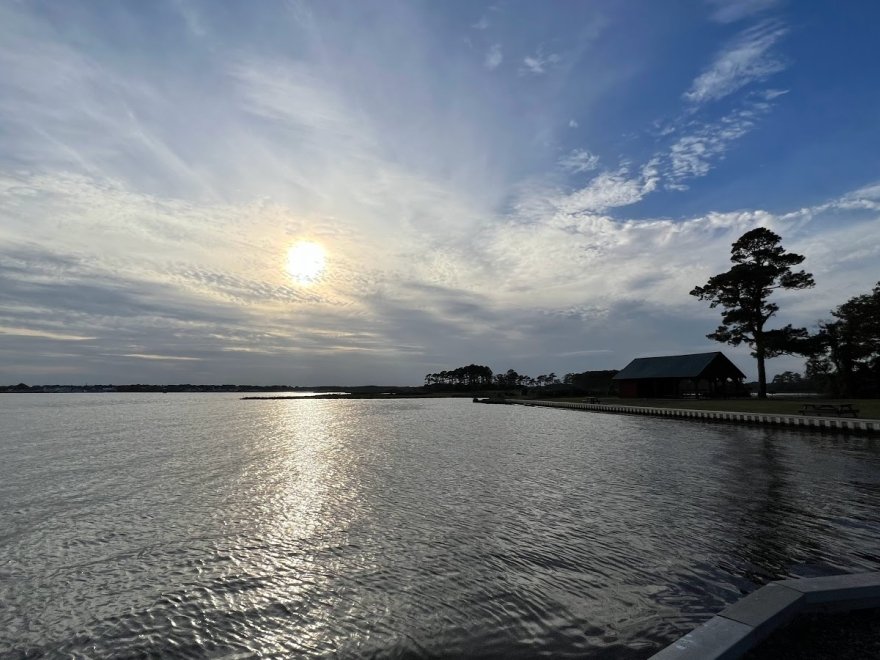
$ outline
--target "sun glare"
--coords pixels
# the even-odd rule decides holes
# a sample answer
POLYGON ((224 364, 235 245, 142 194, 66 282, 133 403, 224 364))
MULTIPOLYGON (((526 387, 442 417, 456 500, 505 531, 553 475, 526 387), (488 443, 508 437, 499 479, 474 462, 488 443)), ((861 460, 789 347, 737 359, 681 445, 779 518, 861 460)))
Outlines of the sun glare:
POLYGON ((300 285, 307 285, 316 282, 322 275, 325 268, 325 251, 319 244, 311 242, 301 242, 288 249, 286 269, 292 279, 300 285))

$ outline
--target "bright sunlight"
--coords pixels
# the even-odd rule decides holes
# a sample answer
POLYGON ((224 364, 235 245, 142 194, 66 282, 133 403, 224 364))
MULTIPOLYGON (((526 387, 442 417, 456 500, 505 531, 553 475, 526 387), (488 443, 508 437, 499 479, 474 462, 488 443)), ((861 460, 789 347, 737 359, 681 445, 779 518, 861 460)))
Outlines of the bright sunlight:
POLYGON ((311 242, 299 242, 288 250, 286 269, 291 278, 300 285, 308 285, 317 281, 322 275, 325 268, 325 251, 319 244, 311 242))

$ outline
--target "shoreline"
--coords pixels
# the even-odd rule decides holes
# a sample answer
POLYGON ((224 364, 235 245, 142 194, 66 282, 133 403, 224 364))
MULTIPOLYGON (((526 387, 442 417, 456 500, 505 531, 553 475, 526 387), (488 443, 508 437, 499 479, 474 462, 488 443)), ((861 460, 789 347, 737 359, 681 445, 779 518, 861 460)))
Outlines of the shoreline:
POLYGON ((391 392, 383 393, 323 393, 310 396, 296 395, 266 396, 248 396, 240 397, 240 400, 304 400, 327 399, 414 399, 437 398, 473 398, 473 394, 449 393, 407 393, 399 394, 391 392))
POLYGON ((815 416, 769 412, 742 412, 685 408, 641 407, 616 404, 585 403, 539 400, 508 400, 510 404, 518 405, 570 409, 617 414, 640 415, 719 423, 726 423, 829 432, 827 431, 872 435, 880 435, 880 419, 849 417, 837 417, 815 416))

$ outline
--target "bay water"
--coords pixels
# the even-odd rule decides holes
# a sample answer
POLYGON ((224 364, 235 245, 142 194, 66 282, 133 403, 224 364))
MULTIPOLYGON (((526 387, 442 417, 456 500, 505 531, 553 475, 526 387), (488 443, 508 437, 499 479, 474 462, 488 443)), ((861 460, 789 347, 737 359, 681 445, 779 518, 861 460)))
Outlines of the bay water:
POLYGON ((880 569, 880 447, 875 439, 517 406, 473 405, 469 399, 332 400, 318 399, 245 401, 232 394, 106 394, 0 395, 0 657, 535 657, 644 658, 768 580, 880 569))

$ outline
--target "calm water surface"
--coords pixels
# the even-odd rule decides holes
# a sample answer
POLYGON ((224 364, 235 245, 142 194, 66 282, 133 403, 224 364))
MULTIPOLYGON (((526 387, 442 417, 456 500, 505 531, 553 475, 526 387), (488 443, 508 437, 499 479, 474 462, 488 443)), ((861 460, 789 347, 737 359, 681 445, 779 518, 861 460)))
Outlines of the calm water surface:
POLYGON ((470 404, 469 400, 242 400, 226 394, 0 395, 0 656, 137 656, 532 657, 643 658, 769 579, 880 569, 880 448, 871 440, 560 410, 470 404))

